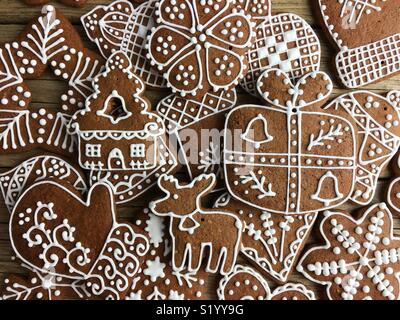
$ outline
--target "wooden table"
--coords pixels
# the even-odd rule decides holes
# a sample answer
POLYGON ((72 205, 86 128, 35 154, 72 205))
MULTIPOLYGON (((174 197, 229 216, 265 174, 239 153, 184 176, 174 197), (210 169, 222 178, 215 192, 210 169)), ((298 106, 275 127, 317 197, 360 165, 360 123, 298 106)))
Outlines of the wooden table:
MULTIPOLYGON (((331 75, 335 84, 333 98, 348 91, 341 88, 332 73, 332 60, 336 52, 328 43, 328 39, 316 23, 313 14, 313 0, 273 0, 272 13, 288 12, 298 14, 312 26, 319 36, 322 47, 322 54, 321 69, 331 75)), ((28 7, 22 1, 14 0, 1 0, 0 7, 0 42, 12 41, 24 27, 31 18, 40 13, 40 7, 28 7)), ((46 72, 39 80, 26 81, 32 92, 33 100, 32 107, 58 108, 60 97, 65 89, 65 83, 55 78, 50 72, 46 72)), ((9 214, 2 199, 0 202, 0 280, 7 274, 24 272, 20 265, 12 260, 13 253, 10 246, 8 230, 9 214)), ((74 24, 79 31, 87 47, 96 51, 95 46, 88 40, 80 22, 80 16, 87 12, 97 5, 112 2, 109 0, 89 0, 86 6, 80 9, 67 7, 56 3, 57 8, 61 9, 63 14, 74 24)), ((40 154, 40 150, 27 153, 4 156, 0 155, 0 172, 5 172, 32 156, 40 154)), ((119 210, 119 218, 128 220, 134 217, 135 213, 143 208, 149 201, 148 196, 135 201, 131 204, 119 210)), ((377 93, 385 93, 391 90, 400 89, 400 76, 364 88, 377 93)), ((290 278, 290 281, 303 283, 315 292, 319 299, 326 299, 325 287, 311 283, 295 271, 290 278)), ((393 174, 389 169, 383 172, 373 203, 385 200, 385 190, 393 174)), ((208 285, 208 298, 216 298, 216 288, 218 277, 211 276, 208 285)), ((147 95, 155 107, 157 102, 168 94, 152 91, 147 91, 147 95)), ((239 95, 239 103, 248 102, 249 96, 241 91, 239 95)), ((339 208, 347 210, 355 211, 359 208, 350 203, 339 208)), ((400 235, 400 219, 395 218, 395 233, 400 235)), ((315 231, 310 238, 307 245, 311 245, 316 242, 315 231)), ((278 285, 268 280, 272 289, 278 285)))

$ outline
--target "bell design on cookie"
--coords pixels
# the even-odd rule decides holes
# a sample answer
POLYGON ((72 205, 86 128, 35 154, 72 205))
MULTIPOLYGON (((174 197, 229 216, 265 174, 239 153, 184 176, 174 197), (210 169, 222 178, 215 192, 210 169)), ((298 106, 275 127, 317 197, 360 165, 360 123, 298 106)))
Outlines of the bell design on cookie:
POLYGON ((273 138, 268 132, 268 122, 266 118, 261 114, 258 115, 250 121, 244 134, 242 134, 242 139, 254 144, 255 148, 259 149, 262 144, 267 143, 273 140, 273 138))
POLYGON ((160 117, 149 111, 149 102, 142 96, 145 88, 143 81, 131 71, 131 63, 125 53, 116 52, 108 60, 106 70, 93 80, 94 94, 87 99, 85 109, 79 111, 73 116, 69 126, 72 133, 77 133, 79 141, 79 163, 84 169, 102 171, 122 170, 127 171, 142 171, 156 168, 159 150, 155 141, 164 134, 165 128, 160 117))
POLYGON ((344 194, 340 193, 339 189, 338 178, 330 171, 329 171, 323 176, 322 176, 318 184, 317 192, 315 194, 311 195, 311 199, 317 200, 323 203, 327 207, 332 203, 333 203, 343 198, 344 194), (325 195, 322 193, 326 191, 327 190, 333 190, 333 196, 329 195, 325 195), (332 186, 330 185, 333 184, 332 186))
POLYGON ((294 214, 306 214, 336 206, 346 201, 351 195, 353 189, 356 164, 356 138, 353 121, 348 115, 337 115, 333 112, 326 112, 321 108, 332 92, 332 82, 324 72, 313 72, 300 79, 296 84, 292 84, 289 75, 278 69, 271 69, 264 72, 259 79, 257 85, 260 96, 267 102, 267 106, 249 105, 242 105, 231 111, 227 117, 226 124, 224 160, 226 182, 231 194, 237 199, 253 207, 273 213, 294 214), (264 123, 266 138, 255 134, 256 148, 249 146, 246 133, 240 136, 241 141, 229 141, 230 135, 226 132, 236 132, 245 128, 253 127, 256 122, 264 123))

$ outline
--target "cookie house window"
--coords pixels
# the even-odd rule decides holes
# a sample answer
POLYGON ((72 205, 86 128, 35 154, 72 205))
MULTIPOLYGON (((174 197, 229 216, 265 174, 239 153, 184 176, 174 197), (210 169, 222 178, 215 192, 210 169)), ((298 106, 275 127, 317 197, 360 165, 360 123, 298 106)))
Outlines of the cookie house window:
POLYGON ((131 157, 144 157, 145 155, 145 145, 143 144, 132 144, 131 147, 131 157))
POLYGON ((86 144, 86 156, 89 157, 100 157, 101 155, 101 145, 97 144, 86 144))

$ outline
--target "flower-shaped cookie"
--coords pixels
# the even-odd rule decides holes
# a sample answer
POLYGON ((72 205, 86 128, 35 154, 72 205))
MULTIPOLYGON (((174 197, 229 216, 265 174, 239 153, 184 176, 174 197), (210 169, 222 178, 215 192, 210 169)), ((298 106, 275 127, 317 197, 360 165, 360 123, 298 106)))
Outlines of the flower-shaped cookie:
POLYGON ((393 236, 393 221, 392 214, 384 203, 380 203, 369 208, 360 220, 355 220, 346 214, 337 212, 328 212, 321 224, 320 230, 327 244, 312 249, 306 253, 299 265, 298 270, 304 274, 310 280, 320 284, 327 285, 327 293, 330 300, 352 300, 371 299, 375 300, 386 299, 394 300, 399 298, 400 248, 400 238, 393 236))
POLYGON ((238 80, 243 78, 246 65, 244 56, 251 46, 255 33, 255 25, 243 10, 238 10, 233 0, 211 0, 207 1, 181 0, 162 0, 156 10, 158 27, 154 29, 149 38, 148 45, 149 52, 148 57, 163 73, 173 91, 179 91, 183 96, 187 94, 196 95, 201 89, 206 92, 210 90, 227 89, 238 84, 238 80))

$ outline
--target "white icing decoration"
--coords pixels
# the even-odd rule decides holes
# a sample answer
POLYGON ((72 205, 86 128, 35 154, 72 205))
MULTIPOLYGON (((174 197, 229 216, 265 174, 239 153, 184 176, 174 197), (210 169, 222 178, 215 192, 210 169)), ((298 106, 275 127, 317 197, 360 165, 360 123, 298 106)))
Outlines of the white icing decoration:
POLYGON ((179 271, 186 270, 190 272, 197 272, 200 268, 203 258, 205 250, 209 249, 209 255, 206 259, 207 263, 205 269, 208 272, 214 273, 220 269, 220 274, 226 274, 233 270, 240 247, 240 235, 242 231, 242 222, 233 214, 225 212, 211 211, 206 211, 201 208, 201 198, 212 190, 216 180, 215 174, 207 175, 203 174, 187 185, 179 185, 178 180, 172 176, 162 175, 157 183, 161 189, 165 194, 164 198, 154 201, 149 205, 154 214, 161 216, 168 216, 171 218, 170 227, 170 234, 172 238, 172 254, 173 252, 172 264, 174 271, 179 271), (184 213, 168 212, 162 212, 158 211, 162 203, 171 201, 176 202, 185 201, 190 203, 188 209, 192 207, 193 211, 184 213), (202 220, 198 220, 198 216, 201 219, 213 219, 213 217, 224 218, 226 221, 223 229, 215 229, 212 224, 204 224, 202 220), (198 192, 195 199, 187 199, 187 194, 185 190, 194 188, 201 183, 206 183, 203 189, 198 192), (185 247, 181 249, 177 248, 176 244, 181 236, 185 237, 185 247), (223 234, 227 233, 228 228, 237 235, 235 239, 227 239, 223 234), (172 198, 171 190, 182 195, 176 200, 172 198), (197 239, 198 232, 210 236, 207 238, 197 239), (198 250, 198 255, 193 256, 193 250, 198 250), (215 265, 211 265, 212 260, 219 262, 215 265), (219 244, 215 243, 216 236, 219 240, 219 244), (224 233, 219 237, 217 231, 224 233), (227 268, 229 263, 229 271, 227 268))

